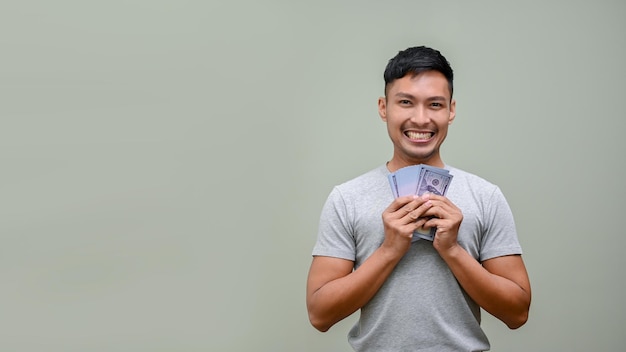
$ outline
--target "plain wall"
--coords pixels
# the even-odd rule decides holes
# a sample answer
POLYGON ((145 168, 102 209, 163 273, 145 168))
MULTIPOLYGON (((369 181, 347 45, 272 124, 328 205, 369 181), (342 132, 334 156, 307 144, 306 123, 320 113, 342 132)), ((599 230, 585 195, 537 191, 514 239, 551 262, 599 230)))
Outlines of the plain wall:
POLYGON ((332 186, 385 163, 393 150, 375 106, 383 90, 382 73, 388 59, 406 47, 424 44, 441 50, 455 69, 456 117, 442 151, 444 162, 477 174, 501 186, 514 212, 534 293, 529 323, 513 332, 485 312, 483 324, 495 351, 618 351, 626 344, 623 211, 626 207, 623 100, 626 93, 626 4, 622 1, 450 1, 442 4, 422 1, 155 1, 4 1, 0 13, 0 241, 0 351, 349 351, 346 335, 356 316, 350 317, 322 335, 309 325, 305 305, 305 283, 321 207, 332 186))

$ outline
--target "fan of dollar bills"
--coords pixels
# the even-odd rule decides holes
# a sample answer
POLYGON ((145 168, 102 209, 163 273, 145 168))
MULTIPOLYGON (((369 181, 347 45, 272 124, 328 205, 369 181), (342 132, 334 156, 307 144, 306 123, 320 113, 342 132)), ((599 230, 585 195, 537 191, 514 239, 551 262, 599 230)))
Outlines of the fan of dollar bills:
MULTIPOLYGON (((402 196, 411 195, 416 195, 420 196, 426 193, 441 195, 445 195, 453 177, 448 170, 421 164, 402 168, 393 173, 388 176, 390 185, 395 198, 402 196)), ((419 240, 420 238, 433 241, 436 229, 434 228, 421 228, 416 230, 413 237, 413 241, 419 240)))

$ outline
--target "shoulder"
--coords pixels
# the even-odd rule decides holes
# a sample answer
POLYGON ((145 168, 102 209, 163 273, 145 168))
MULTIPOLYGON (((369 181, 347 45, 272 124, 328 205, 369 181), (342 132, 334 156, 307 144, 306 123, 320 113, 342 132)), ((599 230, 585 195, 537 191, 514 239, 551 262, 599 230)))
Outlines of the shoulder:
POLYGON ((446 166, 453 178, 448 189, 448 197, 454 200, 462 201, 466 201, 467 203, 482 204, 484 209, 506 202, 503 194, 499 187, 493 183, 481 177, 466 171, 452 167, 446 166))
POLYGON ((342 193, 350 194, 355 192, 362 195, 364 189, 370 190, 382 187, 389 188, 388 179, 389 172, 384 164, 378 167, 340 184, 334 187, 342 193))
POLYGON ((491 193, 498 189, 498 186, 487 180, 475 174, 450 166, 446 166, 453 178, 451 185, 461 185, 465 188, 468 188, 473 191, 491 193))
POLYGON ((389 172, 384 164, 383 165, 335 186, 329 196, 330 201, 340 202, 347 206, 359 204, 378 204, 379 202, 388 203, 394 199, 388 179, 389 172))
POLYGON ((385 165, 381 165, 347 181, 344 182, 339 185, 341 187, 350 187, 357 186, 361 184, 366 184, 374 182, 379 182, 381 178, 386 180, 389 173, 385 165))
POLYGON ((488 185, 495 186, 491 182, 487 180, 482 177, 477 175, 455 167, 446 165, 446 167, 449 171, 454 177, 456 179, 461 179, 465 181, 475 183, 488 185))

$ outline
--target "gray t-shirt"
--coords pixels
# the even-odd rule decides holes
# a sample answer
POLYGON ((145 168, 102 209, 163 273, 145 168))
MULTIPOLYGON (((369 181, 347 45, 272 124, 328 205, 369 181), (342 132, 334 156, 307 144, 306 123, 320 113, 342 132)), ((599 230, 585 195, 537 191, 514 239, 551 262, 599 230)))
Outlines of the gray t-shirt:
MULTIPOLYGON (((348 334, 349 342, 356 351, 438 351, 484 351, 489 349, 489 341, 480 326, 480 308, 463 290, 430 241, 419 240, 414 242, 375 296, 361 310, 359 320, 348 334)), ((354 179, 335 187, 330 194, 322 210, 317 241, 312 254, 316 256, 330 256, 354 261, 355 270, 382 244, 384 237, 382 214, 394 199, 388 180, 389 170, 384 165, 354 179)), ((458 241, 478 262, 499 256, 521 254, 513 217, 505 198, 499 188, 479 177, 455 168, 446 166, 453 178, 446 195, 463 213, 464 217, 459 230, 458 241)))

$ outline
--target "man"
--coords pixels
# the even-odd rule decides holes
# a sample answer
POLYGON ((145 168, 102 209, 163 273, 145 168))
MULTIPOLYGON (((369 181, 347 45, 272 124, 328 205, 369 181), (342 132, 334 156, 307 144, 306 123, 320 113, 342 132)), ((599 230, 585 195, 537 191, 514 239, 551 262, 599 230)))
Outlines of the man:
POLYGON ((436 50, 425 47, 414 47, 402 51, 388 62, 384 75, 386 96, 379 98, 378 109, 394 147, 392 159, 384 165, 334 188, 330 194, 322 211, 318 236, 308 277, 306 297, 310 321, 319 331, 327 331, 331 326, 360 309, 360 318, 349 334, 349 342, 356 351, 484 351, 490 348, 488 340, 480 327, 480 307, 495 316, 512 329, 522 326, 527 320, 531 297, 530 285, 510 208, 498 187, 476 176, 444 164, 439 150, 455 117, 456 103, 453 99, 453 72, 447 60, 436 50), (424 164, 449 170, 453 178, 445 196, 430 194, 394 198, 388 180, 388 175, 403 167, 424 164), (413 232, 420 227, 436 229, 434 241, 413 240, 413 232))

